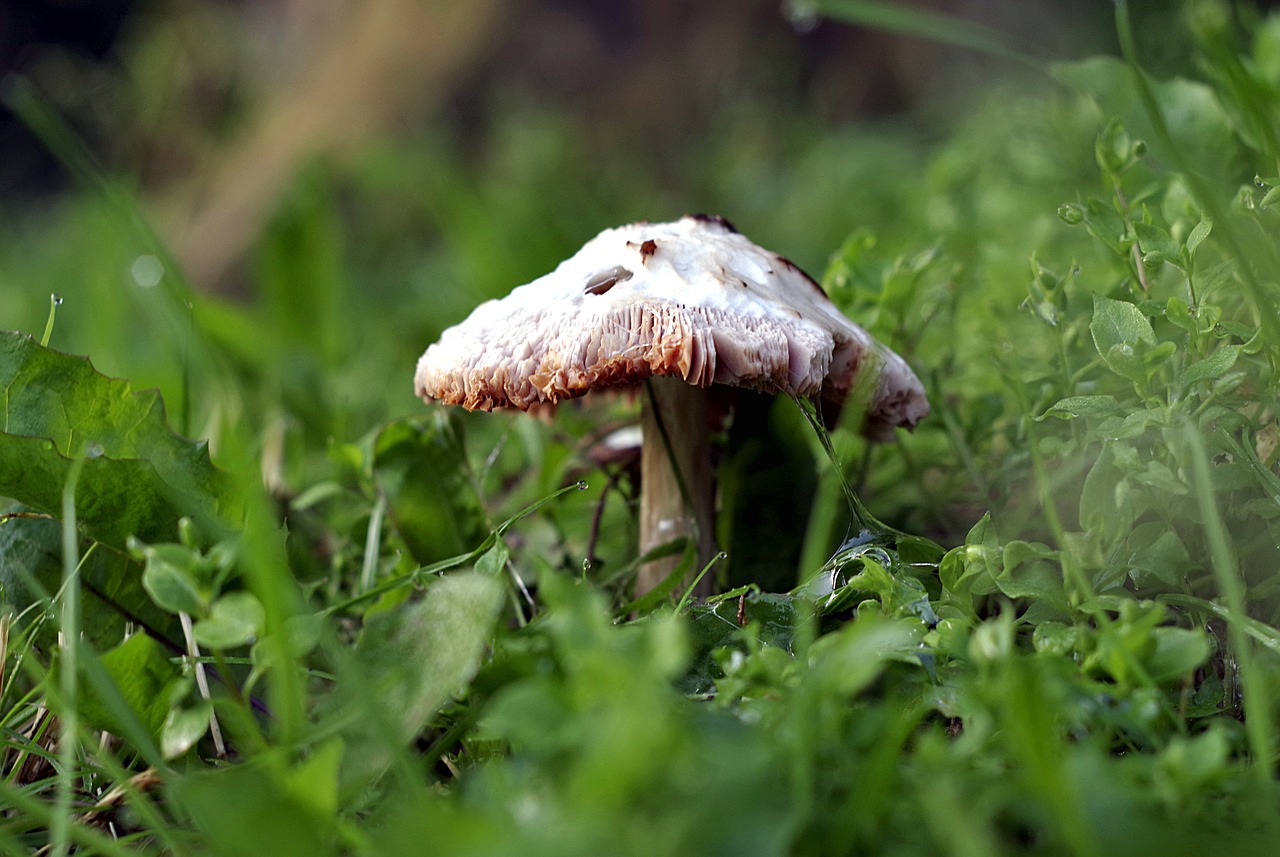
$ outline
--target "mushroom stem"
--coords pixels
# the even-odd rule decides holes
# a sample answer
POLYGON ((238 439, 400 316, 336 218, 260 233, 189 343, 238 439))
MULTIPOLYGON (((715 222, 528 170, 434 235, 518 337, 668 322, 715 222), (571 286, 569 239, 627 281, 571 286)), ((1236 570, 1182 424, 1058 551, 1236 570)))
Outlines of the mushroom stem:
MULTIPOLYGON (((709 394, 706 389, 692 386, 679 377, 656 376, 649 379, 641 410, 642 443, 639 546, 641 555, 678 537, 685 536, 695 539, 697 549, 695 570, 700 571, 715 555, 714 522, 714 480, 710 457, 709 394)), ((658 586, 677 567, 680 557, 674 556, 643 564, 637 575, 636 592, 640 596, 658 586)), ((711 593, 711 580, 704 576, 695 590, 695 596, 704 597, 711 593)))

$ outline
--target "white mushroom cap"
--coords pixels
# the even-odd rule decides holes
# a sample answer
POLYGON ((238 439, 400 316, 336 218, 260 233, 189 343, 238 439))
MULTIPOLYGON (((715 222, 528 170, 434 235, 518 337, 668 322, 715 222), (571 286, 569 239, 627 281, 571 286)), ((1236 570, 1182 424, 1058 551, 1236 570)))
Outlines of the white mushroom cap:
POLYGON ((815 281, 785 258, 755 245, 722 218, 691 214, 673 223, 638 223, 604 231, 550 273, 516 289, 505 298, 481 303, 467 320, 445 331, 419 360, 414 382, 417 395, 470 409, 519 408, 576 397, 595 389, 635 384, 653 375, 675 375, 694 386, 729 385, 841 403, 862 372, 878 372, 867 415, 867 434, 882 437, 896 426, 912 427, 930 411, 922 385, 905 361, 839 312, 815 281))

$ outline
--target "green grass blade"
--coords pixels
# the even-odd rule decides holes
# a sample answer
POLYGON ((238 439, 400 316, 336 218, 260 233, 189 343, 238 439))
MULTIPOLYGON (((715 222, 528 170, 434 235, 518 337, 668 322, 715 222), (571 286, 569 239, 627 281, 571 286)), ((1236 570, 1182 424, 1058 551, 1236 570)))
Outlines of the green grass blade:
POLYGON ((1247 620, 1245 584, 1232 547, 1231 539, 1215 499, 1209 457, 1202 437, 1193 425, 1186 423, 1183 429, 1184 443, 1192 465, 1192 479, 1209 547, 1213 573, 1229 612, 1228 633, 1232 651, 1238 663, 1242 682, 1246 734, 1254 758, 1252 767, 1259 791, 1258 797, 1268 808, 1264 817, 1272 819, 1271 799, 1274 789, 1272 772, 1275 752, 1274 700, 1266 672, 1255 657, 1246 627, 1247 620))
POLYGON ((793 0, 788 7, 793 18, 804 19, 815 15, 963 48, 1019 63, 1043 71, 1043 63, 1032 56, 1012 46, 1008 37, 992 29, 957 17, 899 4, 874 0, 793 0))
POLYGON ((77 655, 80 634, 79 611, 78 551, 79 537, 77 530, 75 492, 84 459, 77 459, 70 467, 63 489, 62 501, 63 581, 61 592, 60 629, 62 635, 59 715, 62 721, 59 749, 58 787, 51 833, 51 854, 55 857, 62 857, 70 852, 70 830, 76 756, 79 748, 79 723, 77 707, 77 655))

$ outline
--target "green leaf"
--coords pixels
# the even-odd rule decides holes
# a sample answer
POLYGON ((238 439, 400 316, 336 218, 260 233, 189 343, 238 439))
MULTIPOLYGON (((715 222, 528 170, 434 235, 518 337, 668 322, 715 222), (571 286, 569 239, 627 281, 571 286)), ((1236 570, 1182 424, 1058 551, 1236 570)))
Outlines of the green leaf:
POLYGON ((424 598, 394 610, 380 612, 369 619, 357 643, 351 668, 342 674, 347 697, 341 700, 343 719, 350 723, 345 732, 348 747, 346 776, 361 779, 381 771, 399 750, 428 723, 435 711, 475 673, 502 601, 502 585, 492 577, 475 572, 443 577, 429 587, 424 598))
POLYGON ((1072 419, 1080 417, 1096 417, 1120 414, 1123 410, 1114 396, 1108 395, 1069 396, 1058 401, 1043 414, 1036 418, 1038 422, 1052 416, 1064 419, 1072 419))
POLYGON ((193 443, 175 435, 166 424, 163 404, 157 391, 133 392, 128 382, 105 377, 94 370, 86 358, 74 357, 41 346, 30 337, 6 331, 0 334, 0 493, 53 516, 60 516, 62 488, 72 461, 84 458, 76 493, 77 521, 84 532, 95 539, 122 549, 131 535, 150 542, 174 540, 179 519, 185 515, 216 532, 239 519, 240 501, 228 476, 211 464, 205 443, 193 443))
POLYGON ((261 604, 253 594, 245 591, 236 591, 221 596, 214 602, 209 616, 195 623, 193 633, 197 643, 215 649, 227 649, 249 644, 261 633, 265 619, 265 613, 261 604))
POLYGON ((1120 345, 1136 346, 1139 342, 1154 343, 1156 339, 1154 331, 1149 321, 1134 304, 1124 301, 1115 300, 1099 295, 1094 295, 1093 316, 1089 327, 1097 350, 1105 359, 1109 350, 1120 345))
POLYGON ((172 613, 204 614, 208 608, 208 600, 211 594, 201 584, 197 577, 191 552, 185 547, 174 544, 162 544, 145 548, 146 564, 142 577, 142 585, 155 603, 162 608, 172 613))
MULTIPOLYGON (((1213 90, 1203 83, 1182 79, 1173 79, 1151 85, 1175 144, 1191 162, 1206 167, 1217 167, 1218 174, 1225 177, 1225 167, 1240 149, 1230 122, 1213 90)), ((1141 103, 1131 69, 1119 57, 1099 56, 1077 61, 1056 63, 1049 68, 1052 77, 1095 99, 1104 115, 1119 118, 1132 136, 1144 140, 1152 149, 1152 155, 1164 160, 1172 160, 1162 135, 1156 131, 1141 103)))
POLYGON ((1178 327, 1191 333, 1196 333, 1199 329, 1196 319, 1192 317, 1189 305, 1183 300, 1175 296, 1168 299, 1165 309, 1165 315, 1167 319, 1178 327))
POLYGON ((472 482, 463 445, 461 424, 455 416, 437 411, 424 417, 390 423, 379 432, 374 444, 374 471, 379 488, 387 498, 389 517, 419 564, 426 565, 452 555, 467 552, 485 539, 489 532, 483 507, 472 482))
POLYGON ((1210 234, 1212 230, 1212 221, 1207 218, 1202 216, 1201 220, 1196 225, 1186 239, 1186 250, 1189 258, 1193 259, 1199 246, 1210 234))
MULTIPOLYGON (((83 636, 100 650, 109 649, 121 640, 129 623, 146 625, 158 633, 177 633, 175 617, 157 606, 148 596, 141 583, 141 566, 125 552, 97 549, 83 552, 79 573, 82 585, 81 626, 83 636)), ((14 517, 0 518, 0 613, 11 611, 22 614, 58 590, 62 576, 62 529, 59 522, 21 507, 5 510, 14 517)), ((55 623, 43 623, 39 639, 51 643, 56 627, 55 623)), ((52 605, 44 600, 44 609, 52 605)))
POLYGON ((282 773, 283 764, 274 756, 250 762, 192 774, 173 773, 171 789, 177 805, 190 816, 203 841, 212 852, 229 857, 257 857, 266 853, 278 857, 319 857, 335 853, 335 816, 317 810, 318 799, 300 800, 282 773))
POLYGON ((1157 627, 1151 632, 1156 646, 1145 664, 1152 679, 1157 682, 1171 681, 1190 673, 1204 663, 1211 651, 1210 643, 1204 631, 1173 627, 1157 627))
POLYGON ((160 731, 160 745, 162 753, 166 759, 174 759, 184 754, 200 740, 210 728, 210 719, 213 709, 211 703, 206 700, 201 700, 189 707, 175 707, 169 711, 160 731))
POLYGON ((1143 255, 1155 254, 1161 261, 1181 266, 1182 262, 1181 247, 1166 230, 1156 225, 1140 222, 1134 222, 1133 227, 1143 255))
MULTIPOLYGON (((114 684, 120 698, 153 735, 158 735, 169 711, 171 688, 182 679, 177 667, 171 662, 159 644, 144 633, 135 633, 122 643, 101 655, 99 661, 114 684)), ((78 712, 92 727, 119 735, 125 734, 119 717, 113 713, 110 705, 99 697, 88 684, 78 700, 78 712)))
POLYGON ((1155 334, 1150 322, 1137 306, 1129 302, 1115 300, 1094 294, 1094 310, 1090 325, 1090 330, 1097 350, 1112 371, 1136 383, 1143 382, 1153 370, 1144 359, 1142 346, 1155 344, 1155 334))
POLYGON ((493 546, 478 558, 475 564, 475 571, 493 577, 498 577, 504 572, 506 564, 509 558, 509 550, 502 538, 495 538, 493 546))
POLYGON ((1097 238, 1116 255, 1124 255, 1127 249, 1127 236, 1128 232, 1125 222, 1115 210, 1107 203, 1095 198, 1091 198, 1087 200, 1083 218, 1085 225, 1089 232, 1097 238))
POLYGON ((1235 364, 1242 350, 1242 345, 1233 344, 1220 346, 1204 359, 1191 364, 1183 371, 1181 380, 1183 384, 1188 386, 1202 381, 1217 379, 1230 370, 1235 364))
POLYGON ((1129 554, 1130 575, 1139 591, 1152 586, 1166 587, 1178 585, 1193 568, 1188 551, 1178 535, 1162 523, 1152 522, 1136 526, 1125 543, 1129 554))

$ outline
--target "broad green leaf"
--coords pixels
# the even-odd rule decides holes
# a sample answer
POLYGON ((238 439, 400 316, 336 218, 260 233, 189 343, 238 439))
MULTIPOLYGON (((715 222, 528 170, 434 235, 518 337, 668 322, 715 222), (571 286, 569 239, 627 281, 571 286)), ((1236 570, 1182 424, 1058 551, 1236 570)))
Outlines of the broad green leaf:
POLYGON ((1177 585, 1193 568, 1187 549, 1177 534, 1162 523, 1152 522, 1136 526, 1125 543, 1129 554, 1130 576, 1139 591, 1154 586, 1161 588, 1177 585))
POLYGON ((1119 487, 1125 478, 1124 472, 1115 464, 1115 453, 1118 443, 1106 446, 1086 476, 1081 493, 1079 511, 1081 526, 1106 538, 1112 538, 1128 530, 1136 516, 1138 510, 1122 496, 1119 487))
POLYGON ((1039 623, 1035 628, 1033 634, 1033 644, 1036 651, 1063 656, 1068 656, 1077 648, 1081 635, 1081 629, 1077 626, 1049 620, 1039 623))
POLYGON ((333 738, 316 748, 307 759, 294 768, 281 772, 281 783, 298 802, 313 809, 324 816, 330 817, 336 814, 339 808, 339 774, 345 747, 340 738, 333 738))
POLYGON ((1155 333, 1149 321, 1137 306, 1129 302, 1110 299, 1100 295, 1094 295, 1094 310, 1090 325, 1090 330, 1097 350, 1112 371, 1136 383, 1144 381, 1151 371, 1142 346, 1155 344, 1155 333))
POLYGON ((1152 632, 1156 647, 1145 664, 1153 681, 1162 682, 1171 681, 1190 673, 1204 663, 1211 652, 1210 643, 1204 631, 1173 627, 1157 627, 1152 632))
POLYGON ((1155 343, 1155 334, 1150 322, 1134 304, 1094 294, 1093 316, 1090 325, 1090 331, 1099 354, 1106 358, 1109 350, 1117 346, 1136 346, 1139 342, 1155 343))
POLYGON ((210 717, 213 710, 211 703, 206 700, 200 700, 190 707, 174 707, 168 713, 160 732, 160 747, 165 758, 174 759, 184 754, 200 740, 210 728, 210 717))
MULTIPOLYGON (((81 583, 81 623, 83 637, 100 650, 110 649, 123 639, 127 625, 148 627, 156 633, 177 637, 176 618, 159 607, 148 597, 141 583, 141 566, 126 553, 99 546, 95 549, 87 539, 82 548, 79 575, 81 583)), ((62 535, 60 522, 22 507, 14 507, 4 511, 12 517, 0 517, 0 614, 9 609, 17 613, 59 591, 62 575, 62 535)), ((56 623, 44 623, 41 639, 49 642, 55 633, 56 623)))
MULTIPOLYGON (((182 680, 179 671, 159 644, 144 633, 135 633, 129 639, 101 655, 99 661, 111 679, 120 697, 152 735, 158 735, 169 713, 171 690, 174 684, 182 680)), ((78 701, 79 714, 94 728, 120 735, 125 734, 117 717, 88 685, 78 701)))
POLYGON ((253 594, 245 591, 236 591, 221 596, 213 603, 209 616, 195 623, 193 630, 196 641, 202 645, 216 649, 227 649, 251 643, 262 631, 265 615, 262 605, 253 594))
POLYGON ((1181 247, 1166 230, 1156 225, 1140 222, 1134 222, 1133 227, 1143 254, 1156 254, 1161 261, 1177 265, 1182 265, 1181 247))
POLYGON ((866 619, 848 623, 837 631, 819 638, 810 649, 809 656, 815 690, 839 698, 848 699, 868 687, 885 668, 888 661, 899 659, 903 654, 917 652, 920 644, 920 626, 901 620, 866 619))
POLYGON ((147 561, 142 576, 142 583, 148 594, 157 605, 172 613, 186 613, 202 616, 208 608, 208 601, 212 593, 202 586, 192 565, 190 550, 175 544, 163 544, 146 548, 147 561))
POLYGON ((149 542, 174 540, 178 519, 186 515, 215 531, 238 519, 240 505, 228 476, 212 466, 205 443, 190 442, 174 434, 166 424, 163 404, 157 390, 134 392, 127 381, 108 378, 95 371, 86 358, 74 357, 41 346, 30 337, 16 333, 0 332, 0 493, 54 516, 60 515, 62 489, 73 459, 84 458, 76 493, 77 520, 83 532, 95 539, 122 549, 131 535, 149 542))
POLYGON ((504 572, 509 556, 509 550, 503 540, 499 538, 494 540, 494 545, 477 559, 474 567, 477 572, 493 577, 498 577, 504 572))
POLYGON ((299 798, 281 772, 282 764, 275 756, 223 768, 192 773, 174 772, 167 777, 175 805, 191 817, 206 849, 228 857, 256 857, 267 854, 277 857, 323 857, 337 852, 334 815, 316 810, 322 800, 299 798))
POLYGON ((347 698, 341 700, 343 716, 348 722, 345 737, 349 750, 346 755, 347 775, 359 779, 383 769, 398 750, 428 723, 435 711, 475 673, 502 600, 502 585, 492 577, 477 572, 447 576, 430 585, 422 600, 370 617, 357 643, 351 668, 342 675, 347 698))

